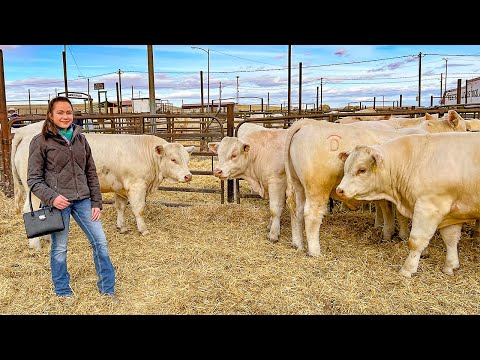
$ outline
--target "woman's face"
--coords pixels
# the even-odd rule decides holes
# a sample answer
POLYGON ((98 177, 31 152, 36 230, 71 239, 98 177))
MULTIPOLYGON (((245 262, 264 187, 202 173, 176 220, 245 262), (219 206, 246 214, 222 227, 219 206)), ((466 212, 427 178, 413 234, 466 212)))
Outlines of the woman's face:
POLYGON ((59 101, 54 104, 53 113, 50 113, 50 116, 56 126, 62 129, 66 129, 72 124, 73 120, 74 113, 72 107, 68 102, 64 101, 59 101))

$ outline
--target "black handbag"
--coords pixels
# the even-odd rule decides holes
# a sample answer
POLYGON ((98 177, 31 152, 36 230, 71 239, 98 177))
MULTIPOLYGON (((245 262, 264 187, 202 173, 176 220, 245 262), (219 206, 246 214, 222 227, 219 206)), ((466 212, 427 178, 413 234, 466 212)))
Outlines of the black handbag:
POLYGON ((33 238, 59 231, 64 230, 65 226, 63 220, 62 214, 60 210, 52 206, 44 205, 40 204, 40 209, 35 211, 33 209, 31 197, 32 192, 30 188, 29 196, 30 212, 24 213, 23 216, 27 237, 28 238, 33 238))

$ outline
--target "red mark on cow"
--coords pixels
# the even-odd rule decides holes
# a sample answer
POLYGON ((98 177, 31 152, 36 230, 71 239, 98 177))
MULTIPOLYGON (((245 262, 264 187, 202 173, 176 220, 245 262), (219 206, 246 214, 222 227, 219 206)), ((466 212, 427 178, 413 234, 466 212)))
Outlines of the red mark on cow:
POLYGON ((330 151, 334 151, 338 150, 339 146, 339 141, 341 138, 340 136, 336 135, 330 135, 327 139, 331 140, 330 141, 330 151))

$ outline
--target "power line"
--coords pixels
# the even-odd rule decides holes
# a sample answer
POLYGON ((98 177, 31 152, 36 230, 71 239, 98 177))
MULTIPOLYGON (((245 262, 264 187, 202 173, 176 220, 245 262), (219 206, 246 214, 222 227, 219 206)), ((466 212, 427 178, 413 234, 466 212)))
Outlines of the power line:
POLYGON ((83 76, 76 61, 70 46, 68 46, 70 52, 76 66, 79 72, 81 77, 83 77, 83 76))
POLYGON ((274 64, 265 63, 263 62, 249 59, 237 56, 225 53, 210 48, 210 51, 213 52, 219 53, 224 55, 233 57, 238 58, 244 60, 245 60, 262 64, 270 65, 275 66, 274 64))

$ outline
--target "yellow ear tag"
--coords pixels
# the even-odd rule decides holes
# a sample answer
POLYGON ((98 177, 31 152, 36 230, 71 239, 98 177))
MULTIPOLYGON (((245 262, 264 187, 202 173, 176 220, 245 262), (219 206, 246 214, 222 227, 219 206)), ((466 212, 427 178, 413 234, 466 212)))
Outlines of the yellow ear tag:
POLYGON ((244 155, 244 159, 248 158, 247 157, 247 153, 245 150, 243 154, 244 155))
POLYGON ((375 163, 374 165, 373 163, 372 168, 372 172, 375 173, 376 173, 377 168, 375 163))

